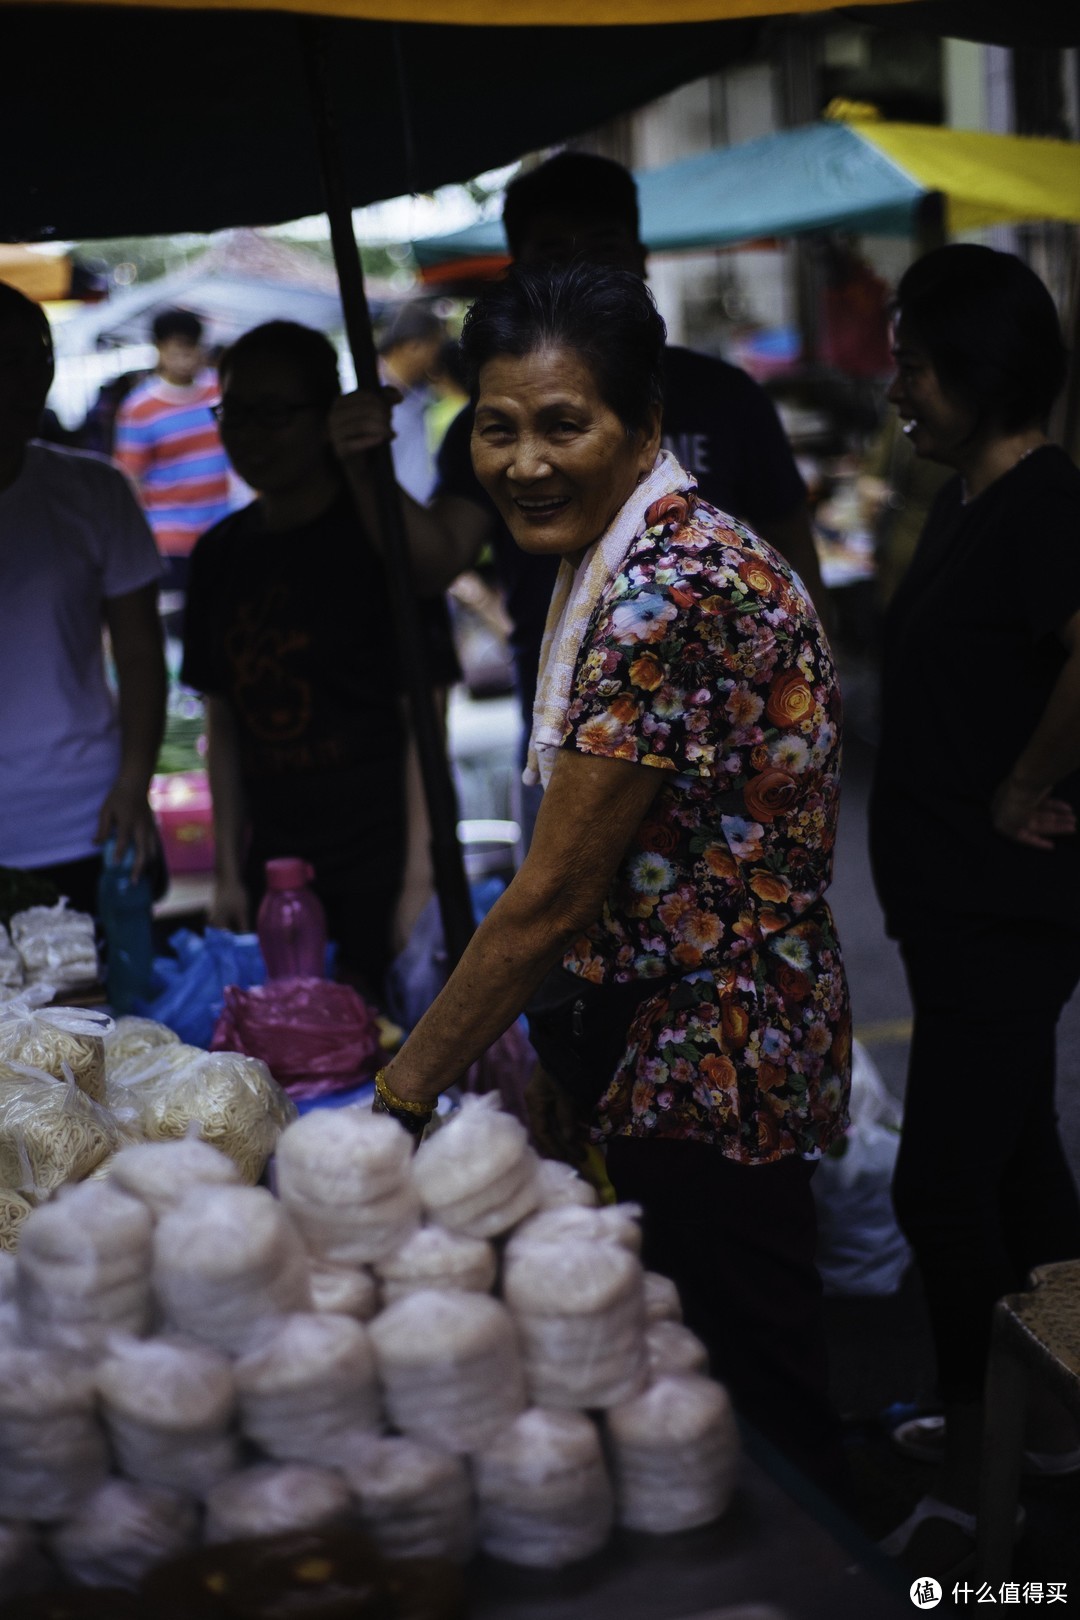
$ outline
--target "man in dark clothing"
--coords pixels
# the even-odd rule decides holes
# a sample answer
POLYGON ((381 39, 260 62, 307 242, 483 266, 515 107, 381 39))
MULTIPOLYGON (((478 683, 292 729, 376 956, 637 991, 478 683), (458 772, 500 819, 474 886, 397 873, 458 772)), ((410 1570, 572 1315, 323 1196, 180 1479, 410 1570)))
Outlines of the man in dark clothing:
MULTIPOLYGON (((806 503, 806 491, 771 400, 745 372, 721 360, 669 344, 666 351, 663 443, 696 478, 703 498, 747 522, 795 567, 821 611, 825 601, 806 503)), ((514 261, 528 266, 579 258, 645 275, 645 251, 639 239, 637 193, 633 176, 619 164, 588 154, 564 153, 517 179, 505 194, 504 223, 514 261)), ((433 510, 458 541, 472 544, 476 553, 490 542, 513 626, 511 638, 526 729, 530 726, 541 640, 558 559, 519 552, 473 474, 470 453, 472 410, 467 408, 450 426, 439 455, 433 510)))

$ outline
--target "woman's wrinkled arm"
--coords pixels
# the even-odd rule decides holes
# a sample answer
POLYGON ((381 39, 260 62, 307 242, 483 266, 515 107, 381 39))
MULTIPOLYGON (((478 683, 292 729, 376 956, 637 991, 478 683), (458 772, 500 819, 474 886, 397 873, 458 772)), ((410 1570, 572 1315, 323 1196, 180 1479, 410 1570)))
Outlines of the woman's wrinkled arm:
POLYGON ((1069 652, 1037 727, 1008 775, 996 791, 992 803, 993 822, 997 832, 1038 849, 1053 850, 1055 838, 1074 834, 1077 823, 1072 805, 1051 796, 1051 788, 1080 768, 1080 611, 1069 620, 1060 634, 1069 652))
POLYGON ((560 753, 541 806, 529 854, 513 881, 477 930, 448 983, 384 1073, 394 1095, 413 1103, 429 1102, 464 1073, 512 1023, 551 966, 599 914, 621 860, 660 787, 663 772, 631 762, 593 757, 565 750, 560 753))

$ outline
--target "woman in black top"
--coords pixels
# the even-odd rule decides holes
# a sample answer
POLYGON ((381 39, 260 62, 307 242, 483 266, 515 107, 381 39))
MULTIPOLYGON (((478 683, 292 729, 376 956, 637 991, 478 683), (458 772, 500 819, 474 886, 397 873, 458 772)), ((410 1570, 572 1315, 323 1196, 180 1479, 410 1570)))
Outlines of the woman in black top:
MULTIPOLYGON (((887 621, 883 677, 882 733, 871 811, 872 864, 889 931, 899 942, 915 1008, 903 1131, 894 1189, 897 1214, 919 1262, 935 1341, 945 1422, 920 1437, 940 1442, 942 1468, 932 1492, 884 1546, 927 1573, 950 1566, 972 1549, 984 1386, 994 1301, 1023 1285, 1032 1266, 1080 1254, 1080 1200, 1058 1135, 1054 1105, 1055 1026, 1080 974, 1080 471, 1044 432, 1065 375, 1065 353, 1054 306, 1042 282, 1014 256, 956 244, 913 264, 899 285, 893 400, 917 454, 956 470, 936 501, 887 621)), ((1080 1460, 1064 1453, 1078 1441, 1060 1425, 1029 1435, 1029 1465, 1054 1473, 1080 1460)))

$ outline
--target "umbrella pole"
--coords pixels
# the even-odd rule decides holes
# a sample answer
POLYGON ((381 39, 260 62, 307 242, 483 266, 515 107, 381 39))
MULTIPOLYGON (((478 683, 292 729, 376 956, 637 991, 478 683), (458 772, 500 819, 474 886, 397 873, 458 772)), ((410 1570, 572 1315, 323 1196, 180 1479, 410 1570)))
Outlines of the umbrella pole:
MULTIPOLYGON (((458 961, 475 927, 472 906, 456 829, 458 816, 456 797, 445 748, 442 726, 434 703, 428 665, 412 582, 403 514, 388 443, 370 451, 374 491, 382 537, 385 568, 431 828, 434 875, 450 967, 458 961)), ((322 18, 304 17, 299 19, 333 251, 339 280, 346 332, 360 388, 378 389, 380 380, 360 255, 355 238, 326 67, 325 25, 322 18)))

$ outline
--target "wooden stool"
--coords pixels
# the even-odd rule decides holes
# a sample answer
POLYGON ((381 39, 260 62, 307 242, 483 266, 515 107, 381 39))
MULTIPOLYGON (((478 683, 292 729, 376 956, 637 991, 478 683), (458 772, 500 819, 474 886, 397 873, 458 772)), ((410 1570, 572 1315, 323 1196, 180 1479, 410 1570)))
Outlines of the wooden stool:
POLYGON ((986 1391, 986 1403, 977 1530, 977 1577, 995 1587, 1008 1577, 1011 1562, 1029 1390, 1035 1378, 1080 1420, 1080 1259, 1044 1265, 1031 1272, 1031 1291, 1003 1297, 996 1305, 986 1391))

